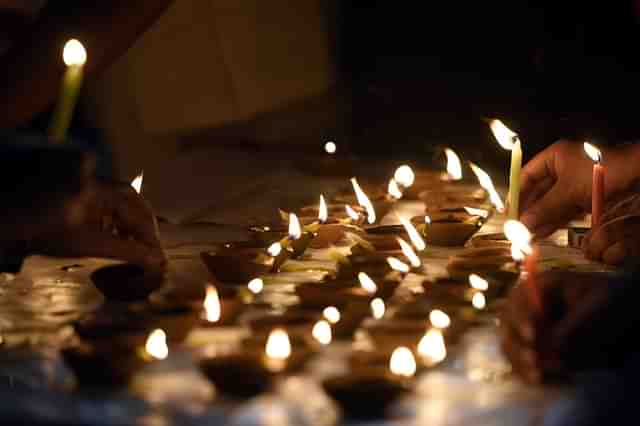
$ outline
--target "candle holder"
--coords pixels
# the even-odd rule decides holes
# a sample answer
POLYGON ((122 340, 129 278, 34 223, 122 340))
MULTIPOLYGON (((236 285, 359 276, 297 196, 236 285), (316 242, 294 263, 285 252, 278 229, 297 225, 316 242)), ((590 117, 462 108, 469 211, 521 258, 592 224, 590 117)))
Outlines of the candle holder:
POLYGON ((470 241, 470 247, 501 247, 505 248, 510 249, 511 243, 506 237, 504 233, 491 233, 487 234, 483 234, 474 236, 470 241))
POLYGON ((469 215, 470 217, 464 220, 450 216, 443 218, 431 218, 431 223, 425 223, 424 217, 414 217, 412 221, 427 243, 438 246, 455 247, 453 246, 461 247, 481 228, 484 222, 479 216, 473 216, 469 215))
POLYGON ((337 402, 347 417, 359 419, 375 419, 383 418, 390 405, 411 390, 409 382, 405 379, 387 372, 372 370, 368 371, 351 372, 345 375, 326 379, 322 384, 325 391, 331 398, 337 402))
POLYGON ((142 300, 146 298, 155 290, 159 289, 164 283, 164 276, 159 273, 153 273, 146 271, 140 266, 132 264, 117 264, 103 267, 98 269, 92 273, 90 277, 93 283, 108 300, 127 302, 142 300))

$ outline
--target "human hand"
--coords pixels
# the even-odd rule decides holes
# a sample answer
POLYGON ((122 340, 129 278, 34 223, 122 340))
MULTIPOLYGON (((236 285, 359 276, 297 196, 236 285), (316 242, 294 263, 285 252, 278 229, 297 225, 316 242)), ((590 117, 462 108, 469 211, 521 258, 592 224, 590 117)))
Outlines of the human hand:
POLYGON ((593 260, 602 261, 607 264, 614 265, 637 263, 640 259, 640 195, 634 194, 613 205, 604 212, 601 225, 586 235, 583 241, 583 249, 587 258, 593 260))
MULTIPOLYGON (((539 237, 547 236, 582 213, 589 212, 591 208, 592 174, 593 163, 584 152, 582 143, 560 141, 545 149, 526 164, 521 175, 521 221, 539 237)), ((631 188, 639 177, 635 168, 629 166, 639 149, 633 145, 619 147, 603 150, 603 163, 606 167, 605 186, 605 199, 611 199, 631 188)))
POLYGON ((606 363, 608 358, 613 356, 610 350, 610 340, 615 333, 610 332, 617 327, 606 320, 612 289, 608 277, 603 274, 549 271, 536 275, 536 286, 540 296, 542 309, 538 310, 531 301, 530 286, 520 284, 512 289, 500 315, 500 326, 502 349, 512 364, 514 371, 526 381, 532 383, 539 383, 547 378, 573 372, 606 363))

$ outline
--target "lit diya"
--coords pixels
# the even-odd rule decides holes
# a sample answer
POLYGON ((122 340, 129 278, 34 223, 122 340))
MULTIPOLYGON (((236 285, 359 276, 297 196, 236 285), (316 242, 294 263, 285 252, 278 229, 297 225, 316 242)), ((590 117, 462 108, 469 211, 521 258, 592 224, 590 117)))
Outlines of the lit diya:
POLYGON ((167 344, 167 337, 164 331, 160 329, 156 329, 147 334, 139 334, 127 341, 106 339, 96 339, 81 342, 62 351, 65 362, 72 370, 79 386, 102 386, 115 387, 126 386, 137 372, 148 363, 167 358, 169 351, 167 344))
MULTIPOLYGON (((206 327, 211 327, 228 325, 233 324, 244 308, 244 305, 238 297, 236 290, 225 290, 221 292, 214 286, 210 284, 206 287, 206 295, 202 304, 201 320, 200 325, 206 327)), ((254 284, 249 286, 250 292, 252 287, 254 287, 258 284, 254 284)), ((261 280, 259 277, 257 280, 261 280)))
POLYGON ((455 344, 468 328, 475 318, 474 312, 469 307, 469 302, 455 299, 454 304, 447 303, 436 296, 432 298, 430 295, 398 306, 391 310, 390 317, 394 319, 407 322, 412 321, 421 324, 423 327, 439 329, 440 333, 447 341, 450 344, 455 344))
POLYGON ((447 270, 450 276, 457 278, 467 279, 469 275, 475 273, 483 275, 491 276, 497 279, 512 280, 515 273, 515 265, 512 258, 510 249, 501 247, 482 247, 466 249, 450 257, 447 266, 447 270))
POLYGON ((369 275, 364 272, 359 272, 356 279, 339 279, 318 283, 305 283, 297 285, 295 291, 303 306, 313 308, 322 308, 328 306, 344 306, 349 304, 358 303, 368 305, 371 300, 377 297, 384 299, 388 299, 392 296, 399 284, 399 281, 394 279, 373 280, 369 275))
POLYGON ((383 418, 389 406, 402 396, 411 390, 411 381, 417 370, 415 357, 407 347, 397 347, 391 355, 386 357, 388 363, 386 368, 380 367, 359 368, 342 376, 334 377, 325 380, 322 385, 328 395, 338 403, 347 417, 363 419, 378 418, 383 418))
POLYGON ((472 247, 494 247, 511 248, 511 242, 507 238, 504 233, 489 233, 487 234, 482 234, 474 236, 470 241, 469 245, 472 247))
POLYGON ((420 216, 412 218, 411 221, 426 241, 426 242, 437 246, 458 247, 464 246, 467 241, 482 227, 484 220, 482 217, 468 215, 464 220, 462 214, 457 215, 449 214, 443 214, 433 218, 429 216, 420 216))
POLYGON ((98 269, 92 273, 90 277, 93 283, 108 300, 128 302, 145 299, 154 291, 160 288, 163 284, 165 278, 163 274, 154 272, 146 271, 142 266, 126 263, 106 266, 98 269))

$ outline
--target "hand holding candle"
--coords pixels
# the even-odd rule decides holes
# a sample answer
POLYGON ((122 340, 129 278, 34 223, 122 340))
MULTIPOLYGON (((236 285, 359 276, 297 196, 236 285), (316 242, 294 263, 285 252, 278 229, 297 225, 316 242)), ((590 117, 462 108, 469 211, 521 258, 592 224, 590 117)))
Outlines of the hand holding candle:
POLYGON ((67 67, 64 76, 60 94, 58 101, 49 130, 49 136, 52 142, 59 143, 64 141, 73 113, 82 82, 83 76, 83 68, 87 59, 87 55, 83 45, 77 39, 71 39, 65 44, 63 52, 63 58, 64 62, 67 67))

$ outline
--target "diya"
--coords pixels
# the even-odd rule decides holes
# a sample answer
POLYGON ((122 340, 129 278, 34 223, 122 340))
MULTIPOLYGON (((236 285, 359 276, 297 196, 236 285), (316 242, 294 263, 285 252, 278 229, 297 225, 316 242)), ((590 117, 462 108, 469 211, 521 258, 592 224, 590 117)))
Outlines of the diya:
POLYGON ((484 220, 479 217, 473 216, 463 219, 459 216, 448 215, 445 217, 430 218, 429 216, 415 217, 411 220, 427 243, 438 246, 464 246, 471 236, 477 232, 482 226, 484 220))
POLYGON ((399 284, 399 280, 389 279, 378 280, 374 282, 375 288, 366 288, 355 279, 339 279, 318 283, 304 283, 296 286, 295 291, 303 306, 317 308, 323 308, 327 306, 343 306, 352 303, 360 303, 368 305, 372 299, 378 297, 386 300, 392 296, 399 284))
POLYGON ((234 243, 222 244, 211 251, 201 253, 201 258, 211 273, 219 282, 226 283, 246 283, 252 279, 270 273, 277 272, 288 257, 288 250, 282 250, 274 257, 268 252, 267 248, 261 248, 251 247, 251 243, 244 242, 234 243))
POLYGON ((271 333, 273 329, 278 328, 284 330, 290 338, 300 338, 310 342, 313 340, 313 328, 317 321, 323 319, 319 312, 299 311, 272 312, 260 313, 250 316, 245 319, 247 325, 255 339, 263 339, 271 333))
POLYGON ((512 258, 510 249, 501 247, 482 247, 480 248, 472 248, 464 250, 450 257, 447 266, 447 270, 450 276, 456 278, 467 279, 469 275, 475 273, 485 276, 501 277, 502 279, 511 278, 511 271, 516 272, 515 265, 512 258))
POLYGON ((491 233, 485 234, 478 235, 472 238, 470 242, 470 247, 500 247, 509 248, 511 247, 511 243, 506 237, 504 233, 491 233))
POLYGON ((246 307, 239 298, 236 289, 229 289, 221 286, 220 290, 210 284, 206 289, 206 295, 202 304, 203 310, 201 314, 200 327, 209 327, 224 326, 233 324, 246 307))
POLYGON ((133 264, 126 263, 106 266, 98 269, 92 273, 90 277, 93 283, 108 300, 128 302, 146 299, 154 290, 158 289, 164 284, 164 274, 146 271, 143 267, 133 264))

